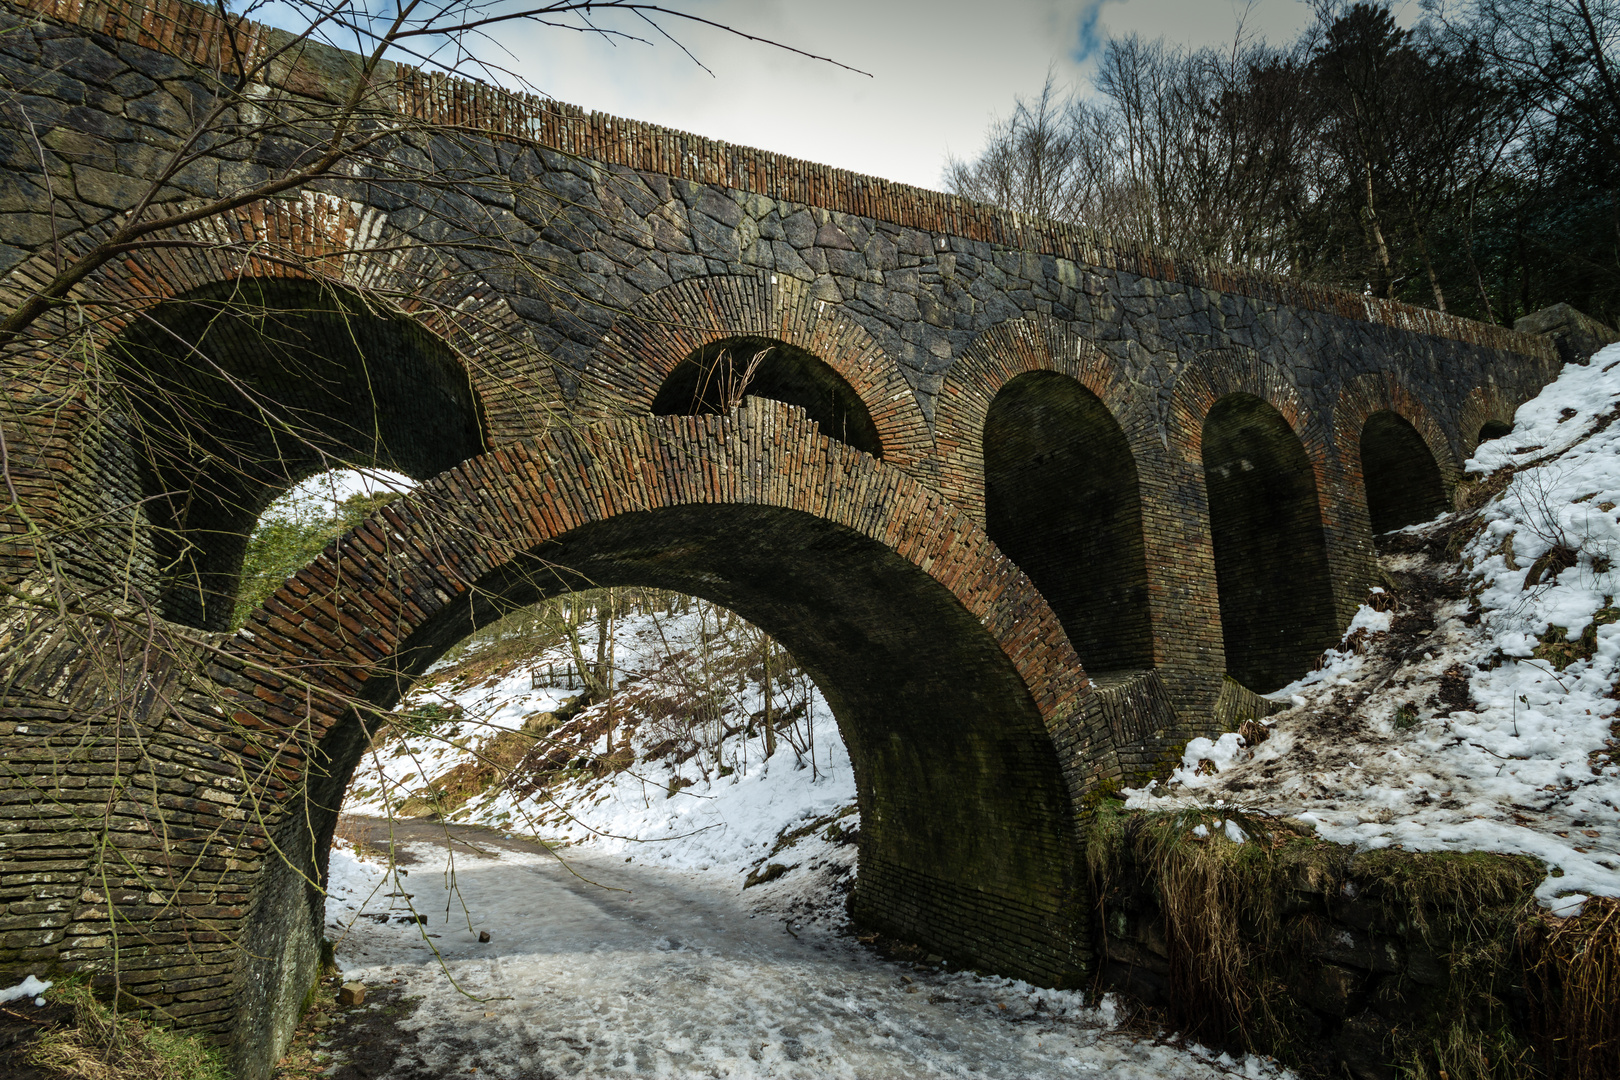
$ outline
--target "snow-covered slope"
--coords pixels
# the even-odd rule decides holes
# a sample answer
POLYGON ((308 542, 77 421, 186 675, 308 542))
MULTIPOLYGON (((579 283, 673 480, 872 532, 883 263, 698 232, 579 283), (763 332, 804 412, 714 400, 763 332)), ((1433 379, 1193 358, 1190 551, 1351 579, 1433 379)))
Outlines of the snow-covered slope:
MULTIPOLYGON (((441 812, 444 818, 667 865, 742 875, 776 861, 788 871, 806 862, 844 879, 853 871, 856 792, 850 763, 830 710, 814 685, 775 650, 770 705, 777 733, 774 754, 766 756, 764 670, 759 632, 709 606, 689 603, 685 612, 642 611, 614 621, 615 692, 605 701, 575 712, 573 700, 582 691, 561 674, 572 664, 569 646, 561 642, 495 666, 477 664, 477 654, 436 670, 400 705, 399 714, 436 717, 421 733, 377 741, 351 781, 345 812, 377 816, 441 812), (783 836, 793 843, 788 855, 777 849, 783 836)), ((580 637, 594 649, 596 625, 586 622, 580 637)))
POLYGON ((1589 895, 1620 896, 1620 607, 1620 518, 1620 346, 1611 346, 1585 366, 1570 366, 1542 394, 1519 409, 1512 434, 1483 445, 1467 469, 1475 483, 1475 511, 1450 514, 1387 539, 1381 562, 1393 589, 1375 591, 1326 665, 1275 695, 1292 706, 1266 722, 1270 738, 1248 747, 1238 734, 1193 741, 1169 784, 1129 793, 1132 808, 1165 807, 1167 798, 1230 803, 1313 822, 1323 838, 1370 847, 1501 851, 1534 855, 1549 867, 1537 896, 1556 913, 1573 914, 1589 895))

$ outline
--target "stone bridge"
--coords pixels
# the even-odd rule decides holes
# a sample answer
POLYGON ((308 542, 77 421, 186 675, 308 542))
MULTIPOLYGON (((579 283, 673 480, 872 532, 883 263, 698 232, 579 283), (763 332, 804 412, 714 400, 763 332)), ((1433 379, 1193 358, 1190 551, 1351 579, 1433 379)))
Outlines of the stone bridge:
MULTIPOLYGON (((0 984, 30 972, 85 971, 181 1024, 218 1033, 244 1076, 266 1076, 313 981, 321 928, 319 882, 340 796, 373 723, 452 642, 505 609, 574 588, 636 583, 719 601, 769 631, 806 664, 834 709, 855 763, 862 820, 855 917, 963 962, 1051 985, 1076 985, 1090 966, 1090 920, 1076 831, 1090 791, 1152 774, 1188 740, 1265 709, 1257 697, 1306 672, 1366 596, 1376 536, 1447 508, 1466 456, 1557 372, 1551 341, 1377 300, 1114 246, 1086 231, 814 164, 400 69, 392 72, 399 113, 441 125, 401 148, 469 179, 429 216, 397 188, 358 177, 198 223, 89 277, 31 347, 8 354, 3 428, 11 503, 1 520, 5 661, 0 716, 0 984), (232 633, 231 611, 248 531, 276 494, 336 460, 395 468, 423 485, 332 545, 232 633), (539 275, 488 256, 496 238, 539 275)), ((181 1, 0 5, 0 71, 5 79, 0 288, 8 311, 69 254, 103 237, 181 136, 227 32, 257 49, 276 37, 181 1)), ((225 148, 175 179, 175 200, 207 198, 263 179, 275 148, 225 148)), ((315 96, 345 55, 311 49, 284 84, 315 96)))

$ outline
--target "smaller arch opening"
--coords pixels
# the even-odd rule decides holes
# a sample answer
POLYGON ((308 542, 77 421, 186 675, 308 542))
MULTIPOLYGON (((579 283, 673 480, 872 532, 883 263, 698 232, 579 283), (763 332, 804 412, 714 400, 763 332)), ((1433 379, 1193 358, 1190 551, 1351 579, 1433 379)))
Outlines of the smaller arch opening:
POLYGON ((826 435, 880 459, 883 455, 881 439, 864 401, 837 371, 813 354, 779 340, 760 337, 734 337, 708 344, 681 361, 665 380, 651 406, 654 415, 698 415, 730 412, 746 396, 762 397, 804 409, 826 435))
POLYGON ((1444 486, 1438 465, 1427 444, 1412 424, 1395 412, 1384 410, 1372 414, 1364 425, 1360 442, 1360 452, 1364 485, 1372 531, 1375 536, 1433 519, 1447 509, 1444 486))
POLYGON ((1104 403, 1069 375, 1038 370, 1014 377, 997 393, 987 413, 983 437, 986 525, 991 539, 1030 577, 1059 619, 1083 664, 1091 675, 1153 667, 1153 652, 1138 474, 1128 440, 1104 403))
POLYGON ((1508 435, 1512 430, 1511 424, 1498 420, 1491 420, 1483 424, 1478 433, 1476 446, 1508 435))
POLYGON ((1203 460, 1227 669, 1242 685, 1262 693, 1274 691, 1304 673, 1336 636, 1329 568, 1314 470, 1299 438, 1281 414, 1264 400, 1248 394, 1230 394, 1218 400, 1204 419, 1203 460))
POLYGON ((252 610, 265 601, 283 582, 314 559, 326 545, 360 523, 368 514, 414 488, 415 482, 401 474, 382 470, 333 469, 306 478, 272 500, 257 520, 247 538, 229 628, 240 627, 252 610))
POLYGON ((157 571, 158 608, 165 618, 203 629, 223 630, 231 620, 248 536, 271 502, 291 487, 334 466, 387 469, 422 481, 484 449, 481 410, 467 373, 452 348, 402 313, 379 310, 354 293, 312 281, 246 279, 211 286, 154 307, 119 340, 113 355, 128 404, 125 436, 138 458, 157 571))

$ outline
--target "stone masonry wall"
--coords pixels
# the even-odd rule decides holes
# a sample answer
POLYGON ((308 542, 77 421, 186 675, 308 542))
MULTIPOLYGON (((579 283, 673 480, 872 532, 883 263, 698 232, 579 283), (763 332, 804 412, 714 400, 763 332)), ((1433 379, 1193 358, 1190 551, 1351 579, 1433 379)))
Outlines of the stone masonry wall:
MULTIPOLYGON (((56 622, 17 614, 0 631, 9 667, 0 742, 15 767, 0 782, 0 977, 36 965, 110 973, 111 926, 142 941, 127 984, 142 1000, 229 1038, 246 1075, 261 1076, 313 971, 312 899, 298 873, 317 871, 338 794, 364 733, 350 705, 386 709, 413 675, 487 610, 543 594, 524 560, 544 544, 558 567, 593 554, 607 560, 547 587, 602 581, 601 573, 709 594, 766 626, 816 670, 864 767, 863 808, 888 807, 896 827, 864 827, 859 912, 942 953, 1052 984, 1076 980, 1088 955, 1073 825, 1096 783, 1141 776, 1243 694, 1227 672, 1203 444, 1205 418, 1233 394, 1259 398, 1287 423, 1316 488, 1333 617, 1341 627, 1366 593, 1373 547, 1359 447, 1369 417, 1390 410, 1409 422, 1449 486, 1486 421, 1505 421, 1557 371, 1549 342, 1417 309, 1113 246, 1090 232, 762 152, 392 68, 393 108, 431 123, 405 133, 400 152, 488 183, 429 193, 358 176, 173 231, 164 248, 109 263, 77 287, 94 329, 71 350, 41 338, 8 354, 1 428, 16 505, 0 512, 0 585, 39 598, 64 581, 100 605, 56 622), (181 325, 188 306, 245 277, 267 287, 283 278, 402 306, 464 374, 471 407, 395 427, 454 422, 478 451, 326 552, 229 638, 194 631, 185 663, 155 673, 131 627, 177 628, 139 615, 165 587, 146 494, 154 463, 126 382, 105 362, 144 325, 181 325), (1094 689, 1048 605, 984 530, 985 426, 1002 387, 1028 372, 1056 372, 1132 455, 1140 497, 1147 633, 1141 663, 1094 689), (800 413, 756 403, 734 416, 650 419, 663 380, 693 353, 735 339, 780 341, 824 364, 862 400, 883 449, 881 463, 824 436, 800 413), (940 715, 955 725, 931 762, 954 791, 937 797, 873 736, 888 707, 919 747, 940 715), (634 554, 664 549, 673 535, 744 561, 753 577, 677 560, 663 570, 634 554), (551 283, 542 291, 489 251, 512 238, 551 283), (987 862, 949 843, 952 830, 1008 837, 987 862), (935 700, 929 686, 974 671, 962 701, 935 700), (281 809, 263 822, 239 813, 246 795, 281 809), (189 975, 167 981, 154 974, 183 952, 189 975), (442 244, 446 220, 470 229, 466 245, 442 244), (865 627, 865 647, 837 638, 834 625, 865 627), (150 888, 162 869, 187 887, 150 888), (799 580, 800 596, 758 584, 799 580)), ((108 231, 188 127, 227 33, 250 51, 274 46, 276 34, 177 0, 121 4, 36 0, 0 6, 0 60, 15 106, 0 114, 0 305, 11 306, 108 231)), ((226 148, 178 175, 165 199, 207 199, 269 177, 278 149, 226 148)), ((279 359, 268 337, 234 333, 208 343, 210 362, 244 383, 273 388, 279 359)), ((282 71, 284 86, 314 98, 336 86, 352 58, 318 48, 282 71)), ((265 433, 247 409, 208 423, 230 446, 255 447, 265 433)), ((320 408, 345 423, 377 406, 340 395, 320 408)), ((228 469, 274 466, 243 449, 228 469)))
MULTIPOLYGON (((1484 407, 1501 420, 1553 374, 1556 356, 1546 341, 1414 308, 1188 263, 1155 252, 1117 251, 1092 233, 742 148, 400 70, 395 75, 400 109, 457 123, 458 138, 423 147, 448 168, 498 161, 527 201, 467 190, 465 219, 506 235, 532 235, 524 254, 556 276, 557 294, 544 299, 494 286, 477 256, 427 247, 422 218, 384 186, 332 181, 330 205, 306 198, 302 225, 277 234, 270 222, 224 222, 220 238, 389 250, 386 274, 439 282, 431 320, 470 366, 492 443, 521 436, 554 415, 641 412, 682 351, 728 337, 772 336, 818 355, 860 392, 885 441, 885 457, 982 514, 982 419, 953 405, 959 393, 992 393, 982 374, 1022 352, 1019 364, 1062 371, 1089 382, 1132 443, 1142 495, 1154 662, 1188 731, 1210 713, 1225 665, 1200 454, 1200 421, 1222 393, 1254 393, 1284 414, 1303 444, 1318 486, 1336 621, 1349 619, 1369 577, 1371 545, 1356 443, 1338 420, 1367 393, 1367 381, 1432 442, 1442 473, 1453 476, 1477 435, 1480 387, 1489 390, 1484 407), (469 158, 468 129, 511 141, 469 158), (504 355, 488 356, 489 326, 506 327, 504 355)), ((124 9, 55 0, 32 9, 55 21, 5 37, 5 61, 43 138, 54 190, 68 198, 58 227, 70 248, 101 233, 160 149, 185 131, 191 64, 218 55, 220 27, 207 12, 176 1, 124 9)), ((5 235, 21 242, 0 251, 14 291, 43 273, 50 228, 36 210, 42 179, 15 136, 5 235)), ((85 286, 87 295, 179 297, 245 270, 213 254, 167 254, 150 270, 113 266, 85 286)), ((237 156, 180 179, 177 193, 197 197, 261 180, 267 167, 237 156)), ((40 503, 55 506, 115 481, 96 470, 75 480, 56 465, 40 503)), ((334 283, 372 281, 379 270, 348 254, 329 266, 334 283)), ((308 59, 313 71, 341 71, 342 63, 323 54, 308 59)))

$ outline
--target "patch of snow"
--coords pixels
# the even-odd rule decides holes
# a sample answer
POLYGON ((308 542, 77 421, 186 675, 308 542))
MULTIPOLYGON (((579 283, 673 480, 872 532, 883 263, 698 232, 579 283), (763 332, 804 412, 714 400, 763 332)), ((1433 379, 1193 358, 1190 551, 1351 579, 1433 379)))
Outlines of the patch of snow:
POLYGON ((19 983, 11 987, 0 989, 0 1004, 8 1003, 16 1000, 33 997, 36 1006, 42 1006, 46 1003, 41 995, 53 985, 53 981, 40 979, 31 973, 19 983))
MULTIPOLYGON (((1324 839, 1370 848, 1507 852, 1533 856, 1549 869, 1536 898, 1556 914, 1575 914, 1588 896, 1620 894, 1620 621, 1593 626, 1595 614, 1620 596, 1620 421, 1620 346, 1610 346, 1584 366, 1572 365, 1517 413, 1512 434, 1482 445, 1466 470, 1474 475, 1516 466, 1503 491, 1479 512, 1479 529, 1462 550, 1459 567, 1437 568, 1460 582, 1474 602, 1438 602, 1435 628, 1401 656, 1385 655, 1380 638, 1391 630, 1391 615, 1363 605, 1347 630, 1347 645, 1324 654, 1322 667, 1270 696, 1291 706, 1270 720, 1270 740, 1244 749, 1235 734, 1193 741, 1168 787, 1128 791, 1127 806, 1146 808, 1223 801, 1311 822, 1324 839), (1531 653, 1556 625, 1573 641, 1588 632, 1594 653, 1559 670, 1531 653), (1467 702, 1449 705, 1437 696, 1448 678, 1453 691, 1465 686, 1467 702), (1356 631, 1365 631, 1362 654, 1347 646, 1356 631), (1215 774, 1197 774, 1199 760, 1214 762, 1215 774)), ((1389 560, 1390 570, 1410 571, 1426 557, 1403 555, 1389 560)), ((1450 514, 1413 532, 1455 524, 1450 514)))
MULTIPOLYGON (((776 716, 803 704, 798 750, 784 736, 768 760, 760 737, 726 739, 719 755, 703 750, 683 761, 651 754, 670 734, 655 723, 638 722, 629 746, 637 760, 627 769, 526 793, 502 787, 490 790, 450 815, 453 821, 517 830, 563 844, 588 844, 596 849, 680 867, 739 871, 766 855, 783 829, 835 813, 856 800, 852 766, 830 708, 814 686, 791 690, 776 686, 771 697, 776 716)), ((577 692, 557 687, 531 688, 530 669, 560 668, 571 662, 566 647, 559 645, 515 669, 473 685, 438 685, 409 695, 402 710, 432 703, 462 712, 457 723, 423 736, 391 740, 375 746, 352 779, 344 810, 381 817, 454 767, 476 761, 482 743, 500 732, 518 730, 530 716, 555 710, 577 692)), ((704 631, 696 614, 670 616, 642 613, 618 620, 614 645, 620 693, 582 714, 585 721, 635 707, 625 690, 663 676, 667 650, 693 650, 704 631)), ((755 681, 728 687, 720 721, 736 726, 764 708, 763 688, 755 681)), ((605 740, 589 750, 606 753, 605 740)))
POLYGON ((1212 1080, 1237 1074, 1260 1080, 1284 1080, 1291 1074, 1263 1058, 1235 1059, 1177 1047, 1171 1039, 1143 1040, 1117 1028, 1123 1012, 1111 997, 1089 1005, 1081 992, 1040 989, 1024 982, 882 961, 845 936, 762 913, 739 891, 708 874, 625 861, 597 850, 572 850, 566 867, 551 855, 503 850, 497 859, 457 855, 452 865, 437 845, 412 844, 409 890, 428 923, 398 922, 399 899, 376 887, 369 866, 342 870, 374 895, 357 910, 350 897, 328 903, 329 923, 358 915, 357 931, 337 946, 344 979, 396 986, 421 1004, 400 1025, 417 1036, 399 1065, 438 1075, 509 1077, 556 1075, 771 1078, 951 1076, 1038 1080, 1096 1074, 1128 1080, 1212 1080))

